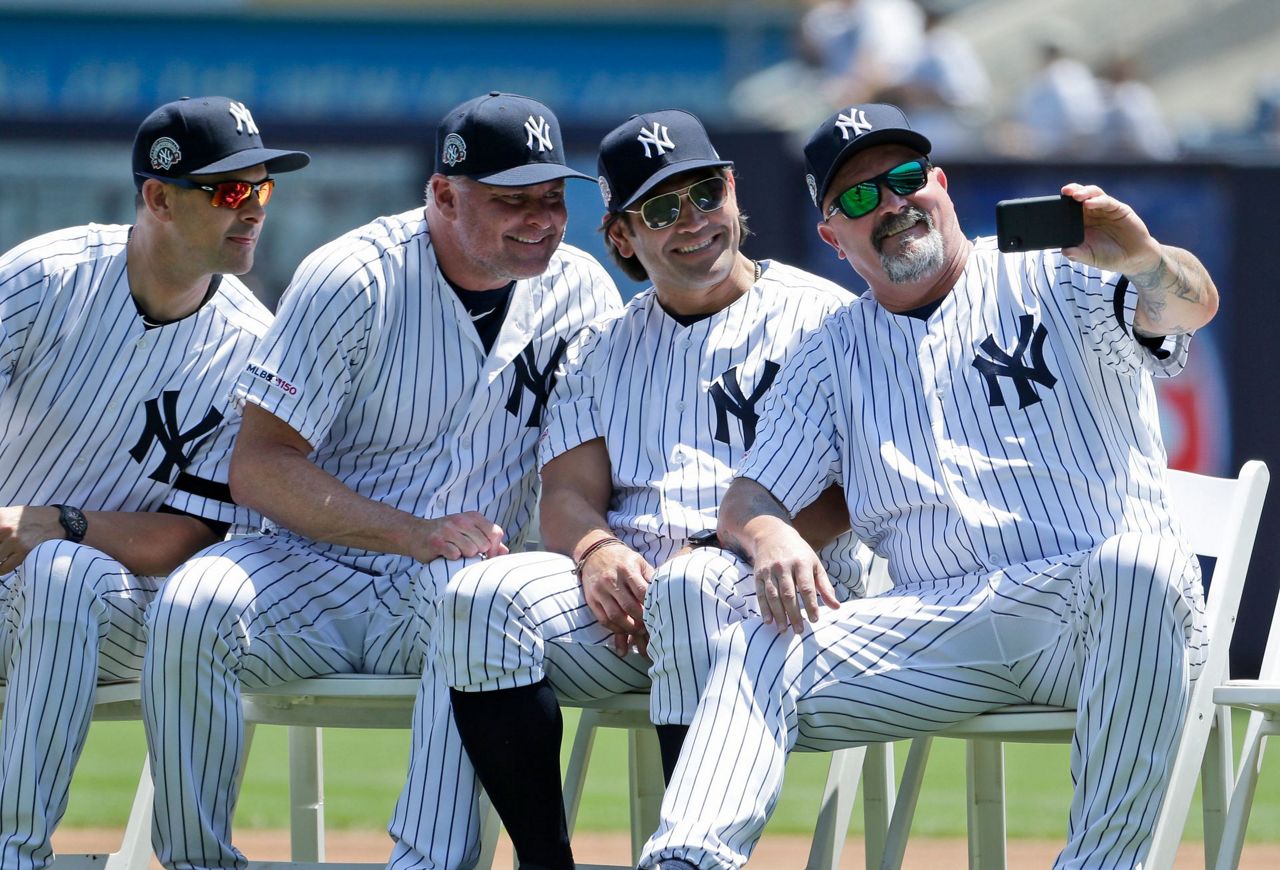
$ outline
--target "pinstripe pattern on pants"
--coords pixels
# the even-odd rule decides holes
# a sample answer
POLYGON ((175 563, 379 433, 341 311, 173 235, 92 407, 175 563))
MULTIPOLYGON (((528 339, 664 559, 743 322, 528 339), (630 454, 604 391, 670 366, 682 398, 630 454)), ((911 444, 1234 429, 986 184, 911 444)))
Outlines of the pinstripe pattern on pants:
POLYGON ((66 808, 72 773, 80 754, 92 714, 96 683, 100 680, 129 679, 139 675, 145 638, 144 612, 160 583, 160 578, 133 576, 121 563, 86 545, 50 540, 32 549, 19 569, 1 578, 4 593, 0 664, 7 683, 0 732, 0 831, 0 866, 7 868, 37 868, 47 866, 53 855, 49 839, 66 808))
POLYGON ((411 775, 391 823, 397 866, 464 866, 479 853, 478 811, 455 813, 455 807, 478 799, 473 774, 453 728, 445 690, 427 663, 433 653, 430 637, 444 576, 463 562, 434 562, 412 575, 373 576, 336 563, 293 541, 268 536, 223 542, 196 555, 167 581, 150 614, 151 642, 145 659, 143 705, 156 788, 153 844, 162 863, 177 868, 244 867, 246 861, 231 843, 231 821, 237 796, 244 737, 240 687, 267 687, 296 679, 336 673, 424 674, 414 714, 415 777, 411 775))
POLYGON ((537 552, 503 556, 459 571, 445 591, 441 637, 441 657, 445 678, 451 687, 464 691, 487 691, 531 685, 546 677, 560 697, 578 700, 598 699, 648 688, 647 661, 638 655, 617 656, 610 643, 611 633, 598 623, 586 604, 578 578, 572 573, 573 561, 557 554, 537 552))
POLYGON ((1078 705, 1079 713, 1071 767, 1075 788, 1067 842, 1057 868, 1133 868, 1145 853, 1190 687, 1203 655, 1203 602, 1197 562, 1175 538, 1130 533, 1113 537, 1093 550, 1062 559, 1078 569, 1037 575, 1025 583, 1058 600, 1057 630, 1006 636, 1009 660, 987 654, 997 630, 991 627, 1010 599, 993 594, 986 580, 912 584, 873 598, 850 602, 795 636, 753 619, 727 630, 717 647, 713 669, 663 806, 660 827, 646 845, 641 867, 654 867, 662 858, 681 857, 704 869, 743 866, 776 802, 788 751, 822 750, 931 732, 1010 702, 1078 705))

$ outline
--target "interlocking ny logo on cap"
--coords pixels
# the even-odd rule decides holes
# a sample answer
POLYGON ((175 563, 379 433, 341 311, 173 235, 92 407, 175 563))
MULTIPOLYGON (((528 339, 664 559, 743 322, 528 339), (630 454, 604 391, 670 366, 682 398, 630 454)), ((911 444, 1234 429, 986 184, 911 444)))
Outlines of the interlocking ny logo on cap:
POLYGON ((526 121, 524 127, 528 134, 526 143, 529 150, 533 151, 536 138, 540 153, 554 149, 551 139, 551 127, 541 115, 536 120, 531 114, 526 121))
POLYGON ((644 155, 647 159, 652 156, 662 156, 666 150, 674 150, 675 144, 670 140, 668 128, 655 121, 652 130, 643 127, 637 139, 644 147, 644 155), (655 154, 650 155, 650 145, 654 145, 655 154))
POLYGON ((250 135, 259 135, 259 131, 249 110, 243 103, 232 100, 229 103, 229 111, 236 121, 236 129, 237 133, 246 132, 250 135), (244 129, 242 132, 242 125, 244 129))
POLYGON ((149 158, 152 168, 156 170, 169 170, 183 158, 177 142, 169 137, 161 137, 154 142, 149 150, 149 158))
POLYGON ((838 114, 835 125, 840 129, 845 140, 850 139, 850 131, 856 137, 864 134, 872 129, 872 123, 867 119, 865 111, 851 108, 848 114, 838 114))

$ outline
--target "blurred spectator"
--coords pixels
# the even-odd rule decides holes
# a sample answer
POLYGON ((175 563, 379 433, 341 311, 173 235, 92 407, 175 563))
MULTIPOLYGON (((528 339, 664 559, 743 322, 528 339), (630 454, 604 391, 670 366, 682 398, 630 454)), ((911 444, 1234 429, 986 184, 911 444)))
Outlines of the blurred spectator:
POLYGON ((1102 67, 1101 77, 1106 103, 1104 126, 1105 155, 1135 157, 1157 160, 1168 160, 1177 156, 1177 143, 1154 92, 1149 85, 1138 77, 1133 59, 1126 55, 1117 55, 1102 67))
POLYGON ((814 4, 800 19, 796 40, 796 58, 773 66, 741 81, 729 96, 736 114, 772 128, 792 131, 803 137, 836 107, 875 100, 884 89, 899 86, 920 62, 924 46, 924 14, 914 0, 823 0, 814 4))
POLYGON ((1005 145, 1011 152, 1026 156, 1094 156, 1102 152, 1104 143, 1100 139, 1106 119, 1107 107, 1102 86, 1085 63, 1070 54, 1073 30, 1067 23, 1053 23, 1040 37, 1041 68, 1030 80, 1018 99, 1005 145))
POLYGON ((826 77, 825 89, 829 108, 874 100, 882 90, 900 85, 919 61, 924 49, 924 14, 914 0, 827 0, 816 5, 805 14, 800 25, 802 46, 826 77))
POLYGON ((884 89, 875 96, 879 100, 896 104, 905 109, 914 127, 931 140, 935 153, 945 157, 971 153, 984 146, 983 135, 989 119, 991 84, 987 71, 969 39, 948 23, 949 7, 943 0, 928 0, 924 5, 924 44, 920 56, 898 85, 884 89))

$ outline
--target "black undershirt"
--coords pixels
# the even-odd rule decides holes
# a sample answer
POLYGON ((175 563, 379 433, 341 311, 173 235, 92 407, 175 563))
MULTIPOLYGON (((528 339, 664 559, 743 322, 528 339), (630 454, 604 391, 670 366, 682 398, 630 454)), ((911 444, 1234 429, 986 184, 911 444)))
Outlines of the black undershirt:
POLYGON ((502 326, 515 282, 511 282, 504 287, 491 290, 477 291, 467 290, 455 284, 445 276, 447 281, 468 313, 487 355, 491 351, 502 326))
POLYGON ((910 317, 921 320, 926 320, 939 308, 945 296, 917 308, 898 313, 901 315, 910 317))
POLYGON ((132 297, 137 313, 142 320, 145 329, 159 328, 184 319, 197 311, 210 301, 217 291, 222 279, 222 274, 213 274, 211 278, 208 289, 197 308, 183 317, 165 321, 154 320, 143 311, 136 298, 132 297))

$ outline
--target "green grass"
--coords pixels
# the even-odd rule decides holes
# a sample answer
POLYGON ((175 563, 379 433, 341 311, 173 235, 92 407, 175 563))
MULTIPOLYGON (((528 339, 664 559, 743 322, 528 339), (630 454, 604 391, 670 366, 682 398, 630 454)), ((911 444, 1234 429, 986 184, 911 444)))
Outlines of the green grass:
MULTIPOLYGON (((392 810, 406 770, 409 734, 404 731, 347 731, 331 729, 324 732, 327 824, 332 828, 382 829, 392 810)), ((65 826, 123 827, 145 753, 141 723, 94 723, 73 784, 65 826)), ((1011 837, 1061 839, 1064 835, 1069 795, 1068 746, 1023 744, 1006 747, 1007 828, 1011 837)), ((288 827, 286 732, 282 727, 259 727, 254 743, 235 825, 243 827, 282 828, 288 827)), ((965 835, 963 743, 943 738, 935 741, 912 831, 921 836, 960 837, 965 835)), ((580 830, 619 831, 627 830, 625 735, 611 728, 598 734, 578 825, 580 830)), ((784 791, 768 830, 783 833, 810 833, 826 774, 828 755, 796 753, 790 761, 784 791)), ((1280 759, 1273 753, 1266 761, 1253 808, 1249 840, 1280 840, 1280 759)), ((1197 839, 1202 835, 1198 801, 1189 818, 1186 838, 1197 839)), ((566 710, 566 751, 577 720, 577 711, 566 710)), ((895 753, 899 768, 905 760, 907 744, 901 743, 895 753)), ((861 812, 855 808, 852 830, 861 832, 861 812)), ((1236 729, 1238 746, 1245 718, 1238 714, 1236 729)))

